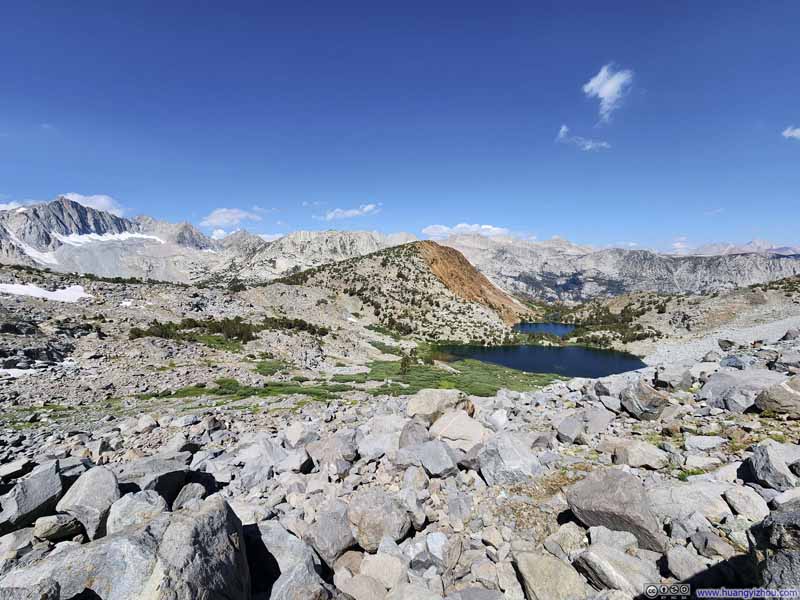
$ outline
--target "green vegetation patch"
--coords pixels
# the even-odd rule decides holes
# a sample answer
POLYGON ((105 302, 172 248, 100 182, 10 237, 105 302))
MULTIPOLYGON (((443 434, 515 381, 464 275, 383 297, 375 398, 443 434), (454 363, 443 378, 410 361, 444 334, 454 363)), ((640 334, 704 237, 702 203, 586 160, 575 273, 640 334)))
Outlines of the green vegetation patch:
POLYGON ((412 364, 405 374, 401 372, 402 367, 399 361, 391 362, 374 362, 369 365, 370 369, 369 373, 333 376, 333 380, 342 383, 365 383, 369 381, 392 381, 371 391, 374 394, 407 395, 426 388, 441 389, 458 389, 468 394, 478 396, 492 396, 504 388, 516 391, 529 391, 539 388, 561 378, 552 374, 528 373, 471 359, 464 359, 449 364, 458 372, 451 372, 435 366, 412 364))
POLYGON ((129 332, 129 338, 133 340, 144 337, 155 337, 201 343, 214 348, 235 352, 241 351, 243 344, 255 339, 259 331, 275 329, 306 331, 313 335, 324 336, 330 332, 327 328, 310 323, 301 319, 294 319, 283 317, 266 317, 258 323, 248 323, 240 317, 231 318, 202 320, 187 318, 179 322, 166 322, 152 321, 147 328, 132 327, 129 332))
POLYGON ((283 361, 272 359, 265 359, 257 362, 255 369, 256 373, 265 376, 271 376, 276 374, 281 371, 285 370, 288 366, 283 361))
POLYGON ((299 394, 318 400, 328 400, 333 398, 339 393, 352 390, 350 386, 305 386, 292 382, 272 382, 260 387, 242 385, 234 378, 220 378, 215 381, 216 387, 209 388, 203 384, 198 384, 155 394, 145 394, 141 398, 193 398, 202 396, 223 397, 230 401, 239 400, 251 397, 273 397, 299 394))

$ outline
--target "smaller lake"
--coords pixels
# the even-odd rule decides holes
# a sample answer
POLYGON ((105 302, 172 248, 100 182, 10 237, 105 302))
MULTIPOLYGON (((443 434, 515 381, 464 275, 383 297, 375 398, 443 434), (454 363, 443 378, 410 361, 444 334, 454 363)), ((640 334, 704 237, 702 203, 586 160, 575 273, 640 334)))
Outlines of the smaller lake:
POLYGON ((528 334, 550 334, 560 337, 564 337, 570 333, 575 329, 575 325, 569 324, 549 322, 523 322, 514 327, 515 331, 528 334))
POLYGON ((534 373, 552 373, 570 377, 580 377, 595 378, 635 370, 647 366, 637 357, 628 353, 577 346, 555 347, 532 345, 514 346, 442 346, 437 348, 454 360, 468 358, 534 373))

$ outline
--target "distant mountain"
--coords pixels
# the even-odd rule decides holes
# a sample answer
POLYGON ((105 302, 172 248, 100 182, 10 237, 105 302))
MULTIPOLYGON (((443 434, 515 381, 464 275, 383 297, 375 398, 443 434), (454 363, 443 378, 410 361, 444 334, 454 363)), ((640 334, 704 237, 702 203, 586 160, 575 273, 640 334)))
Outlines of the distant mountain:
POLYGON ((240 279, 252 283, 262 283, 284 275, 366 254, 415 240, 415 236, 403 233, 390 235, 373 232, 309 231, 297 231, 262 245, 254 244, 254 252, 246 256, 237 255, 232 258, 229 272, 235 272, 240 279))
POLYGON ((501 342, 510 331, 509 325, 520 320, 529 312, 525 306, 498 288, 472 266, 460 252, 429 241, 419 241, 382 250, 362 256, 310 269, 281 279, 285 283, 326 289, 359 298, 365 309, 391 330, 417 334, 428 339, 461 341, 501 342))
MULTIPOLYGON (((356 231, 298 231, 270 241, 242 230, 215 241, 188 223, 169 223, 145 216, 128 219, 85 206, 61 196, 53 202, 0 211, 0 262, 45 267, 58 271, 224 285, 234 277, 250 284, 259 284, 308 269, 374 253, 416 240, 414 235, 356 231)), ((453 236, 439 243, 459 251, 477 269, 503 290, 549 300, 580 300, 635 291, 682 292, 695 293, 717 291, 800 274, 800 248, 775 246, 758 240, 744 245, 718 244, 698 248, 685 255, 660 254, 643 250, 595 249, 560 239, 538 242, 509 237, 489 237, 474 234, 453 236)))
POLYGON ((723 243, 709 244, 703 245, 693 249, 688 250, 683 254, 698 255, 720 255, 743 254, 752 254, 756 253, 765 254, 775 254, 787 256, 792 255, 800 255, 800 246, 782 246, 776 245, 771 242, 760 240, 754 240, 745 244, 723 243))
POLYGON ((188 223, 172 224, 145 217, 126 219, 61 197, 53 202, 8 210, 0 212, 0 253, 3 262, 47 267, 57 271, 89 273, 105 276, 142 277, 185 282, 204 276, 218 259, 213 258, 219 246, 188 223))
POLYGON ((614 295, 635 291, 652 291, 668 293, 696 293, 716 291, 765 282, 800 274, 800 256, 760 253, 679 256, 659 254, 642 250, 604 249, 598 250, 572 244, 563 240, 536 242, 504 237, 485 237, 477 235, 458 235, 439 242, 461 251, 473 265, 503 289, 542 299, 580 301, 599 296, 614 295))
POLYGON ((188 223, 169 223, 146 216, 127 219, 61 197, 52 202, 0 212, 0 262, 45 267, 58 271, 88 273, 106 276, 138 277, 181 282, 208 281, 212 283, 225 283, 235 276, 250 283, 263 283, 284 275, 312 267, 366 254, 417 239, 409 234, 384 235, 376 232, 300 231, 269 241, 245 231, 238 231, 220 240, 213 240, 188 223))

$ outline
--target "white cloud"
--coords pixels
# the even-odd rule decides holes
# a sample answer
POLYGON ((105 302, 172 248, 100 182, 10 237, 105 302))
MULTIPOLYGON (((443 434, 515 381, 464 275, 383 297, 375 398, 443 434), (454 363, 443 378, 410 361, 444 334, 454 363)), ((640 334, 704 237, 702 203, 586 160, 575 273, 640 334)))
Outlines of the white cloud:
POLYGON ((597 98, 601 101, 599 110, 601 121, 606 122, 610 120, 611 113, 617 109, 622 98, 632 83, 634 74, 632 70, 621 70, 615 71, 612 63, 603 66, 598 73, 583 86, 583 92, 590 98, 597 98))
POLYGON ((347 209, 337 208, 326 212, 326 214, 322 218, 327 221, 365 216, 371 214, 375 214, 380 211, 380 205, 373 203, 360 205, 358 208, 347 209))
POLYGON ((219 228, 213 230, 210 237, 214 240, 220 240, 226 237, 230 233, 223 229, 219 228))
POLYGON ((787 139, 793 139, 800 140, 800 127, 789 126, 782 132, 782 136, 787 139))
POLYGON ((255 213, 236 208, 219 208, 212 211, 211 213, 204 217, 200 224, 203 227, 219 229, 227 227, 235 227, 244 221, 261 221, 262 217, 255 213))
POLYGON ((574 145, 584 151, 597 151, 611 148, 611 145, 607 142, 599 140, 593 140, 579 136, 571 135, 568 127, 562 123, 555 141, 562 143, 574 145))
POLYGON ((711 209, 704 211, 704 215, 710 217, 719 215, 725 212, 725 208, 720 207, 718 208, 711 209))
POLYGON ((5 203, 0 203, 0 211, 10 210, 19 208, 28 205, 32 203, 28 201, 26 202, 22 202, 12 201, 5 203))
POLYGON ((54 125, 50 124, 52 123, 43 122, 38 126, 43 130, 52 130, 54 129, 54 125))
POLYGON ((122 216, 126 210, 112 197, 104 194, 92 195, 84 195, 72 192, 63 194, 61 196, 88 207, 108 212, 117 216, 122 216))
POLYGON ((423 234, 433 239, 441 239, 446 238, 451 235, 466 234, 478 234, 490 237, 501 235, 510 235, 510 229, 484 224, 474 224, 460 223, 452 227, 436 224, 425 227, 422 231, 423 234))

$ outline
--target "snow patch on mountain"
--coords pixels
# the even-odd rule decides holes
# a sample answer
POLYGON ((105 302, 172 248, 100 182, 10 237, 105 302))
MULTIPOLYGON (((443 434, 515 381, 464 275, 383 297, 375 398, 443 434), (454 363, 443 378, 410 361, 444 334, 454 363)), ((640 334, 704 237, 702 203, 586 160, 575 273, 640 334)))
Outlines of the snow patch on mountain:
POLYGON ((132 232, 112 233, 98 234, 94 233, 84 234, 74 234, 64 235, 53 231, 49 233, 63 243, 75 246, 79 246, 92 243, 138 240, 143 239, 156 241, 164 245, 165 240, 153 235, 132 232))
POLYGON ((52 265, 57 265, 60 263, 53 252, 42 252, 30 246, 9 232, 9 240, 21 250, 25 254, 35 261, 41 264, 52 265))
POLYGON ((53 291, 49 291, 32 284, 0 284, 0 293, 15 295, 28 296, 61 302, 74 303, 83 298, 91 298, 93 296, 85 292, 84 287, 79 285, 72 286, 58 290, 53 291))

